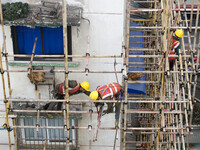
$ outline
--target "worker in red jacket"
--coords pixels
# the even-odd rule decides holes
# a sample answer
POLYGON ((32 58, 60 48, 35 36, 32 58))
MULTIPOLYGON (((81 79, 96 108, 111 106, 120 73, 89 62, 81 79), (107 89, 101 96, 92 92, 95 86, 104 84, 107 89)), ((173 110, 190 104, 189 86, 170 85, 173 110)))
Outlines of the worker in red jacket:
MULTIPOLYGON (((114 100, 119 101, 119 100, 121 96, 122 90, 120 85, 114 82, 115 83, 110 83, 110 84, 97 87, 96 91, 91 92, 89 96, 92 100, 114 100)), ((115 125, 118 125, 119 121, 119 111, 120 107, 119 103, 115 103, 115 118, 116 120, 115 125)), ((106 103, 108 107, 107 106, 107 110, 104 110, 103 113, 109 113, 113 112, 113 103, 106 103)), ((95 104, 97 108, 98 104, 101 104, 101 102, 99 103, 95 103, 95 104)))
MULTIPOLYGON (((183 33, 184 34, 182 29, 177 29, 175 32, 175 36, 173 36, 172 41, 172 46, 169 52, 169 56, 178 55, 179 55, 179 49, 181 49, 181 38, 183 37, 183 33)), ((174 69, 173 68, 174 63, 177 58, 178 57, 169 57, 168 60, 169 58, 170 70, 174 69)))
MULTIPOLYGON (((81 93, 83 93, 89 96, 90 94, 90 89, 89 91, 90 85, 87 81, 81 82, 83 83, 79 83, 75 80, 69 80, 68 83, 68 90, 69 96, 75 95, 81 93)), ((55 89, 50 93, 52 93, 54 98, 57 99, 64 99, 65 97, 65 90, 66 92, 65 86, 65 82, 64 82, 62 83, 61 83, 57 85, 56 85, 55 89)), ((55 109, 56 104, 57 106, 57 110, 61 110, 62 104, 62 102, 57 102, 59 103, 54 102, 53 102, 46 104, 44 107, 45 110, 51 110, 55 109)))

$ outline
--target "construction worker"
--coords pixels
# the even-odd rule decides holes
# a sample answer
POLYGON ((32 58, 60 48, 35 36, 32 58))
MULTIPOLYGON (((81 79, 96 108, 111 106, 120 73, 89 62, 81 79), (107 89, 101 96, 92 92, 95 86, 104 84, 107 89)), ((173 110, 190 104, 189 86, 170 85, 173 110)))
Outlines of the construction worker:
MULTIPOLYGON (((81 93, 83 93, 89 96, 90 94, 90 84, 86 81, 85 81, 81 83, 79 83, 75 80, 69 80, 68 83, 68 88, 69 86, 68 90, 69 96, 75 95, 81 93)), ((62 83, 61 83, 57 85, 56 85, 55 89, 50 93, 52 93, 54 98, 57 99, 64 99, 65 97, 65 90, 66 92, 65 86, 65 82, 64 82, 62 83)), ((62 104, 62 102, 57 103, 53 102, 54 103, 49 103, 44 106, 45 111, 46 110, 48 110, 46 109, 51 110, 55 109, 56 104, 57 106, 57 110, 61 110, 62 104)))
MULTIPOLYGON (((97 87, 96 91, 91 92, 89 96, 92 100, 114 100, 112 99, 119 101, 120 97, 123 92, 120 85, 114 82, 115 83, 110 83, 110 84, 97 87)), ((119 110, 120 105, 119 103, 115 103, 115 120, 116 118, 115 125, 117 126, 119 122, 119 110)), ((113 103, 106 103, 108 107, 106 108, 108 109, 103 111, 104 114, 113 112, 113 103)), ((101 102, 99 103, 95 103, 95 105, 97 108, 99 104, 103 104, 101 102)))
MULTIPOLYGON (((177 29, 175 32, 175 36, 173 36, 172 41, 172 46, 169 52, 169 56, 178 55, 179 55, 179 49, 181 49, 181 38, 183 37, 183 33, 184 34, 182 29, 177 29)), ((167 58, 169 59, 170 70, 174 69, 173 68, 174 63, 177 58, 178 57, 171 57, 167 58)))

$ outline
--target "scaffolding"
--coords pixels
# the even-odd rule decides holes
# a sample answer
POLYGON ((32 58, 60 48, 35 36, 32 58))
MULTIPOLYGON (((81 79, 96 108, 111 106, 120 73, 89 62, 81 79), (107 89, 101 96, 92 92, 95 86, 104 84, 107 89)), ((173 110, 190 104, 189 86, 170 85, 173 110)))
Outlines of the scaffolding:
MULTIPOLYGON (((116 55, 101 55, 95 56, 90 55, 88 36, 88 47, 86 55, 68 55, 67 48, 67 17, 66 0, 62 0, 63 25, 64 55, 34 55, 35 42, 32 55, 7 54, 2 10, 0 6, 1 22, 3 37, 3 49, 0 49, 0 65, 4 95, 2 100, 5 105, 4 115, 5 121, 3 128, 8 131, 9 149, 11 150, 11 135, 12 131, 15 139, 15 150, 22 149, 63 149, 67 150, 74 149, 78 149, 82 146, 86 146, 91 150, 99 145, 93 145, 91 139, 88 145, 80 145, 75 137, 78 136, 78 130, 95 130, 92 126, 93 115, 99 113, 93 110, 93 104, 98 101, 84 100, 77 100, 69 99, 68 88, 68 77, 69 73, 84 73, 87 75, 91 73, 111 73, 123 75, 123 83, 124 95, 120 103, 120 126, 100 127, 99 130, 108 130, 115 131, 114 141, 113 145, 103 145, 116 150, 116 142, 120 135, 120 150, 138 149, 159 150, 169 149, 177 150, 189 148, 192 120, 193 109, 196 89, 199 60, 199 52, 200 46, 196 46, 199 17, 200 0, 198 0, 197 8, 194 9, 194 0, 192 2, 191 9, 186 8, 186 1, 176 0, 174 2, 165 0, 143 1, 126 0, 126 8, 125 43, 122 47, 122 54, 116 55), (23 72, 27 73, 27 70, 10 70, 8 64, 8 57, 30 57, 31 60, 28 71, 37 72, 50 72, 65 73, 65 79, 66 95, 64 100, 46 99, 41 99, 36 88, 35 92, 37 99, 16 99, 12 98, 12 91, 9 72, 23 72), (65 65, 64 70, 32 70, 31 65, 34 57, 64 57, 65 65), (116 70, 114 61, 114 71, 96 70, 89 70, 88 66, 89 62, 89 58, 101 58, 112 59, 121 58, 123 66, 120 70, 116 70), (170 42, 175 29, 183 29, 186 33, 182 39, 181 44, 181 48, 178 55, 172 56, 177 58, 171 71, 169 67, 169 57, 168 52, 171 47, 170 42), (68 65, 68 58, 78 58, 87 59, 86 66, 83 70, 69 70, 68 65), (64 106, 63 110, 41 110, 39 105, 43 102, 63 102, 64 106), (13 105, 18 102, 33 102, 37 102, 37 109, 27 110, 26 109, 18 110, 14 109, 13 105), (69 119, 75 116, 77 119, 80 114, 89 114, 89 122, 88 126, 79 126, 77 120, 69 119), (71 110, 70 106, 83 103, 90 107, 89 111, 81 110, 71 110), (144 75, 140 80, 132 81, 128 80, 128 75, 132 73, 141 73, 144 75), (130 86, 146 87, 143 93, 130 93, 130 86), (7 75, 7 81, 9 94, 9 98, 7 97, 5 76, 5 72, 7 75), (193 15, 196 11, 196 19, 195 26, 192 26, 193 15), (139 125, 134 125, 133 121, 139 121, 139 125), (48 117, 52 114, 56 121, 48 117), (189 21, 187 12, 191 12, 189 21), (3 56, 7 65, 3 65, 3 56), (134 35, 135 31, 142 35, 134 35), (27 140, 26 136, 33 138, 27 140), (197 57, 196 63, 193 57, 197 57), (13 118, 11 123, 9 118, 13 118), (22 130, 24 134, 19 134, 22 130), (187 38, 187 44, 184 42, 187 38), (53 136, 58 138, 52 139, 53 136), (138 40, 142 38, 142 41, 138 40), (132 59, 137 61, 131 61, 132 59)), ((118 101, 109 100, 105 102, 118 104, 118 101)))

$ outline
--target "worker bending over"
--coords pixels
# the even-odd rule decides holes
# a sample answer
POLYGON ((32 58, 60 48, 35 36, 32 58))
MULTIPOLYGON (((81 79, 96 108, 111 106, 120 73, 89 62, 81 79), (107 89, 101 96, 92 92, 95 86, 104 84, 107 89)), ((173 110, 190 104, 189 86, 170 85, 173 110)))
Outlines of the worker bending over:
MULTIPOLYGON (((68 83, 68 92, 69 96, 75 95, 81 93, 83 93, 89 96, 90 94, 90 84, 86 81, 85 81, 81 83, 79 83, 75 80, 69 80, 68 83)), ((64 82, 62 83, 61 83, 57 85, 56 85, 55 89, 50 93, 52 93, 54 98, 57 99, 64 99, 65 97, 65 93, 66 89, 65 86, 65 82, 64 82)), ((56 105, 57 105, 57 110, 61 110, 62 106, 62 102, 50 102, 52 103, 47 103, 44 107, 45 110, 54 110, 56 105)))
MULTIPOLYGON (((169 51, 169 56, 178 55, 179 55, 179 49, 181 49, 181 38, 183 37, 183 33, 184 34, 182 29, 177 29, 175 32, 175 36, 173 36, 172 41, 172 46, 170 50, 169 51)), ((170 70, 173 70, 173 66, 177 57, 169 57, 168 60, 169 58, 169 62, 170 70)))
MULTIPOLYGON (((89 96, 92 100, 115 100, 119 101, 120 98, 122 93, 122 90, 120 85, 114 82, 115 83, 110 83, 110 84, 97 87, 96 91, 91 92, 89 96)), ((115 120, 116 118, 115 125, 117 126, 119 122, 119 115, 120 105, 119 103, 115 103, 115 120)), ((104 110, 103 113, 109 113, 113 112, 113 103, 106 103, 108 107, 107 106, 107 110, 104 110)), ((96 108, 100 104, 102 103, 95 103, 96 108)))

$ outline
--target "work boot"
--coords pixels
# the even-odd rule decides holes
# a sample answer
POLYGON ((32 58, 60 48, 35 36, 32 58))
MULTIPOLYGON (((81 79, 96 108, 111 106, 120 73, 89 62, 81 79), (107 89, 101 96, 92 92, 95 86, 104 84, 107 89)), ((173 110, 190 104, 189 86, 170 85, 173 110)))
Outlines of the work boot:
POLYGON ((107 114, 105 113, 109 114, 107 113, 112 113, 113 111, 113 103, 107 103, 108 106, 107 110, 104 110, 103 113, 107 114))

